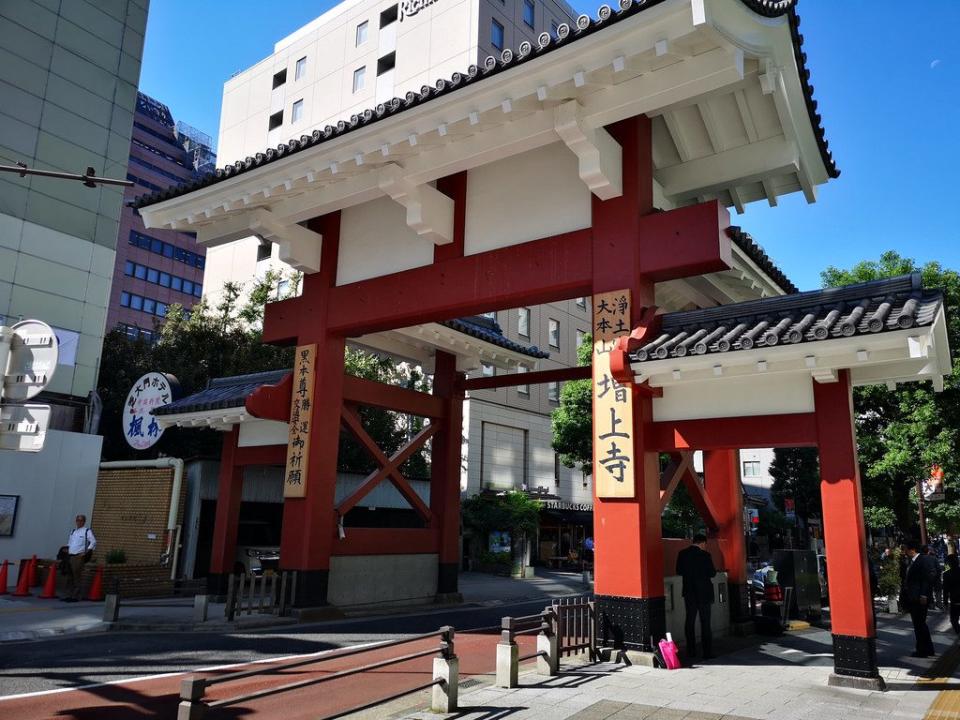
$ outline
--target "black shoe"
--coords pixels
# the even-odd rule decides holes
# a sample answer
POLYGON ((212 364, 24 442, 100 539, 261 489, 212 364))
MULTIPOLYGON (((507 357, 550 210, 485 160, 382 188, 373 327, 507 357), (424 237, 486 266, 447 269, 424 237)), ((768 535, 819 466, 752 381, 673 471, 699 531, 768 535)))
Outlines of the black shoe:
POLYGON ((918 658, 928 658, 932 655, 928 654, 916 652, 912 652, 914 653, 911 653, 911 657, 918 658))

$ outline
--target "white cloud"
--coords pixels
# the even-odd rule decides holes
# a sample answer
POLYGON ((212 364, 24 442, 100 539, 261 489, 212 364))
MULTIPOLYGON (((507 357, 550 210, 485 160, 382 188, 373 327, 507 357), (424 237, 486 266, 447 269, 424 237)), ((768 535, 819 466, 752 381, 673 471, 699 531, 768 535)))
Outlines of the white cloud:
POLYGON ((942 62, 942 60, 940 59, 936 59, 930 63, 930 69, 932 70, 939 66, 942 62))

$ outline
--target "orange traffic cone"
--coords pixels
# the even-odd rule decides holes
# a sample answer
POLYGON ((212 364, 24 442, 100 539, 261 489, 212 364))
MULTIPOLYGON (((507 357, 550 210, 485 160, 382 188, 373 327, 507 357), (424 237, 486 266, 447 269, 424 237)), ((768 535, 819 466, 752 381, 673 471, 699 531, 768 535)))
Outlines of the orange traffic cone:
POLYGON ((26 570, 28 573, 28 587, 32 588, 38 586, 37 569, 37 559, 36 555, 33 555, 26 570))
POLYGON ((87 599, 91 601, 99 601, 104 600, 103 582, 104 566, 102 565, 98 565, 87 599))
POLYGON ((26 561, 28 564, 27 566, 22 566, 20 571, 16 588, 12 596, 19 597, 29 596, 31 595, 28 584, 29 575, 29 561, 26 561))
POLYGON ((9 562, 5 559, 0 567, 0 595, 8 594, 8 570, 9 562))
POLYGON ((51 564, 49 568, 43 591, 38 597, 42 599, 56 599, 56 564, 51 564))

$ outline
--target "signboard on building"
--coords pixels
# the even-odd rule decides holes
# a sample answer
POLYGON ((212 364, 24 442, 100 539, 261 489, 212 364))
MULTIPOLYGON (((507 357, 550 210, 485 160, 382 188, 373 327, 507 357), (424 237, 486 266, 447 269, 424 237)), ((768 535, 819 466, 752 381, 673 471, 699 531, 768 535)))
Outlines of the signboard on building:
POLYGON ((542 501, 541 504, 544 509, 559 510, 566 510, 588 512, 593 512, 593 503, 578 503, 556 500, 551 501, 542 501))
POLYGON ((793 498, 784 498, 784 508, 785 516, 788 521, 795 522, 796 518, 795 502, 793 498))
POLYGON ((127 394, 121 421, 126 441, 133 449, 142 450, 149 449, 158 442, 163 433, 163 429, 152 414, 153 410, 173 402, 179 395, 179 382, 173 375, 157 372, 150 372, 139 378, 127 394))
POLYGON ((945 499, 944 484, 944 473, 941 466, 935 464, 931 466, 930 476, 922 483, 922 492, 925 501, 941 501, 945 499))
POLYGON ((316 358, 317 344, 297 346, 294 364, 287 455, 284 478, 284 497, 302 498, 306 496, 306 483, 310 446, 316 358))
POLYGON ((596 495, 601 498, 632 498, 635 493, 633 446, 633 403, 630 391, 614 379, 610 370, 609 357, 617 338, 630 333, 631 297, 629 289, 595 295, 593 299, 593 423, 594 471, 596 495))

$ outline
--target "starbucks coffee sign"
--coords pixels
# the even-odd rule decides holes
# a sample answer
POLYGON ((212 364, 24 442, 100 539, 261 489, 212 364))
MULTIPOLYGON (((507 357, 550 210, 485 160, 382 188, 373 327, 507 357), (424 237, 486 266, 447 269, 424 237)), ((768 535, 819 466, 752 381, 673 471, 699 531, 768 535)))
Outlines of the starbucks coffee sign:
POLYGON ((435 4, 439 0, 404 0, 400 5, 400 15, 399 20, 402 22, 405 18, 414 16, 431 5, 435 4))

